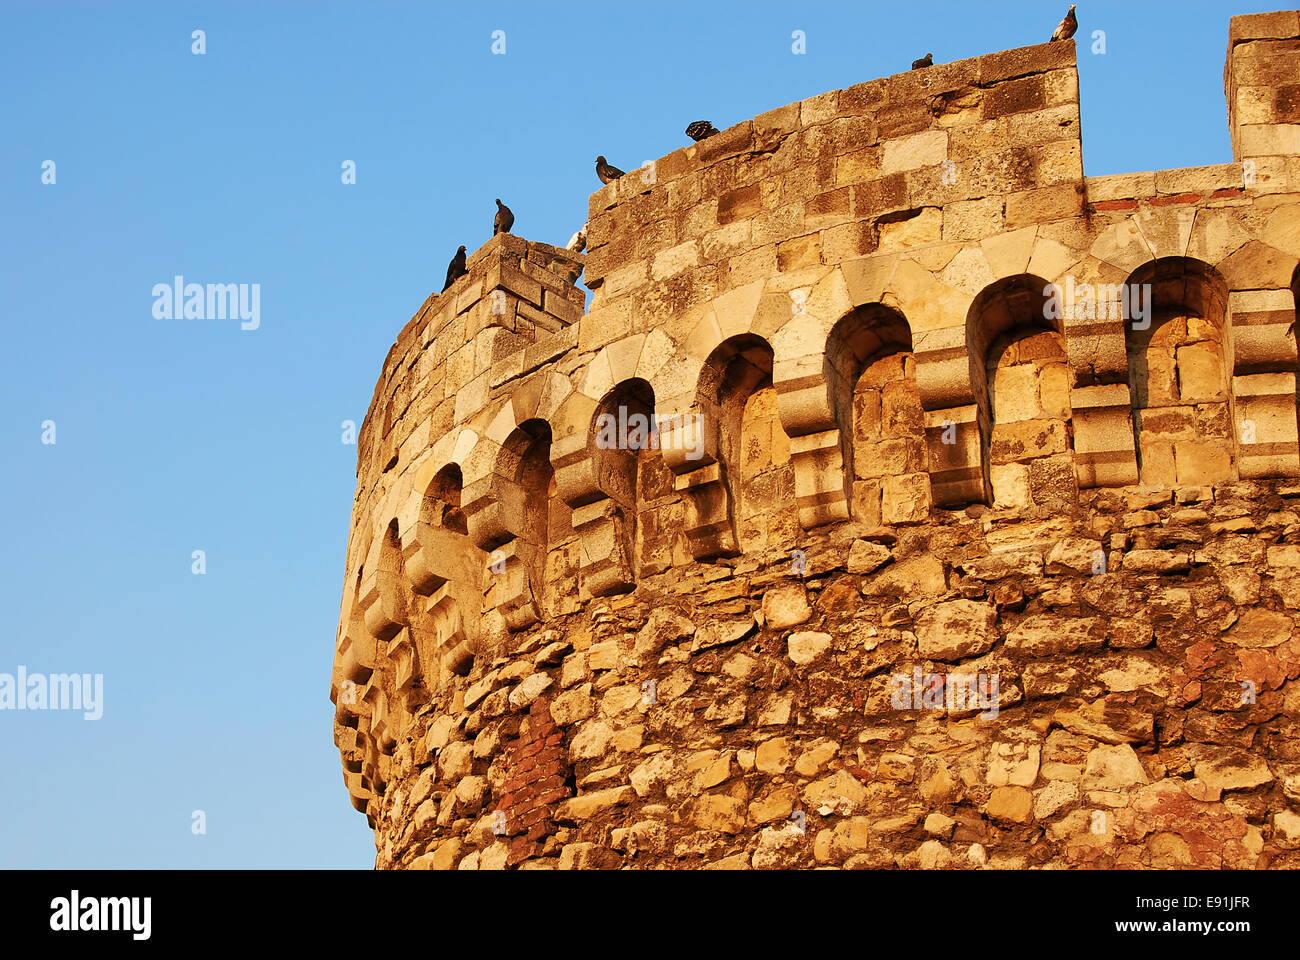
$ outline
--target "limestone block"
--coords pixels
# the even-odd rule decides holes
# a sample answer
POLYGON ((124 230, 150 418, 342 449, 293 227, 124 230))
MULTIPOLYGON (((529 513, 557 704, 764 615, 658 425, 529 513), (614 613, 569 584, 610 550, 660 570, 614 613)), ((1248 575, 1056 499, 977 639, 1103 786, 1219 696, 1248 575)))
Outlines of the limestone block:
POLYGON ((782 629, 802 623, 809 619, 812 613, 812 609, 808 602, 806 591, 802 583, 796 582, 776 585, 765 592, 762 599, 762 609, 767 626, 772 629, 782 629))
POLYGON ((1023 508, 1031 506, 1034 502, 1030 487, 1029 467, 1021 463, 990 465, 990 481, 992 489, 994 505, 1000 508, 1023 508))
POLYGON ((993 627, 996 614, 990 605, 968 600, 953 600, 926 608, 917 617, 916 627, 919 655, 929 658, 952 661, 980 655, 992 648, 999 637, 993 627))
POLYGON ((947 591, 947 577, 943 563, 929 554, 908 558, 889 567, 874 575, 862 589, 865 596, 891 596, 912 598, 920 596, 935 596, 947 591))
POLYGON ((1024 462, 1037 458, 1066 452, 1069 447, 1069 439, 1064 421, 1052 419, 1028 419, 1018 422, 995 423, 990 444, 990 459, 993 464, 1024 462))
POLYGON ((1238 467, 1241 478, 1273 476, 1293 476, 1300 472, 1300 456, 1297 443, 1297 423, 1295 411, 1295 376, 1287 372, 1234 378, 1233 391, 1236 396, 1238 467))
POLYGON ((985 808, 986 812, 991 819, 1013 823, 1027 823, 1033 819, 1033 794, 1024 786, 999 786, 992 790, 985 808))
POLYGON ((1232 447, 1216 442, 1179 441, 1174 444, 1174 455, 1176 467, 1176 482, 1180 484, 1213 484, 1235 479, 1232 447))
POLYGON ((883 477, 881 492, 881 520, 888 524, 906 524, 921 523, 928 519, 931 505, 931 481, 928 473, 915 472, 896 476, 883 477))
POLYGON ((947 158, 948 133, 941 130, 932 130, 884 142, 880 171, 883 175, 940 164, 947 158))
POLYGON ((985 495, 978 410, 974 405, 926 411, 926 441, 933 500, 936 506, 959 505, 984 501, 985 495))
POLYGON ((830 648, 832 641, 831 635, 825 633, 804 631, 791 634, 787 642, 788 658, 798 666, 806 666, 819 658, 830 648))
POLYGON ((1060 653, 1070 653, 1080 650, 1092 651, 1101 649, 1105 642, 1104 624, 1097 618, 1080 618, 1067 620, 1051 615, 1034 615, 1021 622, 1006 635, 1006 650, 1022 652, 1031 657, 1044 657, 1060 653))
POLYGON ((882 218, 878 223, 878 251, 882 253, 906 250, 926 244, 938 242, 942 237, 943 209, 936 207, 926 207, 914 216, 888 222, 882 218))

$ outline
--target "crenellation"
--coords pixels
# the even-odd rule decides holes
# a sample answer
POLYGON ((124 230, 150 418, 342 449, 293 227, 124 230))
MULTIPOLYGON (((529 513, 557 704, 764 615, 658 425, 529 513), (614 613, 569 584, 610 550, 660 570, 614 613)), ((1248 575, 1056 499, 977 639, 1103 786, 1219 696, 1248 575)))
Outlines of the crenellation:
POLYGON ((1232 18, 1225 82, 1233 163, 1100 177, 1084 176, 1075 42, 1040 44, 882 78, 775 108, 631 172, 590 195, 586 255, 502 233, 468 257, 468 274, 423 303, 389 352, 358 440, 358 482, 331 692, 346 787, 376 832, 377 866, 419 868, 1213 866, 1293 866, 1300 666, 1299 593, 1291 586, 1300 510, 1295 319, 1300 290, 1300 19, 1286 11, 1232 18))

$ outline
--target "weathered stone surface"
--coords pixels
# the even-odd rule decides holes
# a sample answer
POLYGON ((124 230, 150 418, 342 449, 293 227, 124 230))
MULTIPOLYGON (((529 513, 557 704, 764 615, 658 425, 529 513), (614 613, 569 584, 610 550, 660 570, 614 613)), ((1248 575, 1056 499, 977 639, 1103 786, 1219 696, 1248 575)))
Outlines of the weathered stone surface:
POLYGON ((1149 780, 1134 750, 1125 743, 1112 746, 1099 746, 1089 752, 1085 769, 1080 782, 1080 787, 1085 790, 1099 790, 1122 793, 1136 785, 1146 784, 1149 780))
POLYGON ((919 654, 929 658, 951 661, 980 655, 990 650, 997 641, 998 636, 994 628, 995 612, 988 604, 967 600, 954 600, 927 608, 917 617, 916 626, 919 654))
POLYGON ((847 569, 850 574, 868 574, 874 572, 891 558, 891 552, 888 547, 865 540, 856 540, 850 550, 847 560, 847 569))
POLYGON ((1009 650, 1035 657, 1044 657, 1059 653, 1101 649, 1105 641, 1105 624, 1097 618, 1083 618, 1071 619, 1046 615, 1037 615, 1025 619, 1007 634, 1005 647, 1009 650))
POLYGON ((586 820, 605 812, 610 808, 627 803, 635 795, 631 786, 620 786, 583 795, 569 799, 564 806, 561 816, 575 820, 586 820))
POLYGON ((808 602, 806 592, 802 584, 798 583, 777 585, 764 594, 761 608, 766 622, 773 629, 783 629, 805 622, 812 615, 812 609, 808 602))
POLYGON ((797 665, 804 666, 812 663, 825 654, 832 642, 832 637, 825 633, 804 631, 792 634, 788 640, 788 658, 797 665))
POLYGON ((1249 789, 1273 781, 1274 777, 1265 759, 1245 751, 1204 745, 1194 745, 1188 749, 1196 776, 1212 789, 1225 791, 1249 789))
POLYGON ((637 634, 634 649, 637 656, 643 657, 658 654, 662 648, 690 637, 696 630, 693 622, 670 608, 655 607, 650 613, 646 623, 637 634))
POLYGON ((860 809, 866 802, 868 797, 865 789, 859 781, 846 771, 841 771, 811 783, 803 790, 802 799, 809 808, 819 810, 824 809, 847 816, 860 809))
POLYGON ((875 574, 863 588, 864 595, 873 596, 895 596, 911 598, 919 596, 931 596, 943 593, 948 588, 943 563, 931 556, 918 556, 895 564, 875 574))
POLYGON ((1033 796, 1028 789, 1018 786, 1001 786, 993 789, 985 809, 989 817, 996 820, 1014 823, 1027 823, 1033 818, 1033 796))
POLYGON ((695 632, 693 646, 694 650, 704 650, 737 642, 747 636, 757 625, 751 616, 741 620, 729 621, 709 621, 701 625, 695 632))
POLYGON ((521 709, 528 706, 551 687, 554 681, 545 674, 533 674, 511 690, 509 697, 509 704, 516 709, 521 709))
POLYGON ((775 737, 759 744, 755 754, 755 761, 756 767, 761 773, 776 774, 784 773, 793 764, 793 754, 791 745, 788 739, 784 737, 775 737))
POLYGON ((1224 634, 1224 641, 1238 646, 1252 648, 1268 648, 1275 647, 1291 638, 1293 631, 1293 620, 1285 614, 1262 609, 1251 609, 1245 611, 1237 623, 1224 634))

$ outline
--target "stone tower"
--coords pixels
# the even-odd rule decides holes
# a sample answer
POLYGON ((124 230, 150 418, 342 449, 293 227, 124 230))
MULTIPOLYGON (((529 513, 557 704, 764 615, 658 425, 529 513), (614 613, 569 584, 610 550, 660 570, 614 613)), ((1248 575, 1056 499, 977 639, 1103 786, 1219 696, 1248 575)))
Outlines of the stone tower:
POLYGON ((358 442, 358 476, 331 690, 345 785, 376 833, 378 867, 1194 866, 1300 866, 1300 512, 1295 325, 1300 253, 1300 14, 1290 11, 1232 18, 1225 78, 1233 164, 1085 178, 1074 43, 1020 48, 880 79, 777 108, 632 172, 590 196, 587 255, 500 234, 471 255, 468 275, 424 303, 389 352, 358 442))

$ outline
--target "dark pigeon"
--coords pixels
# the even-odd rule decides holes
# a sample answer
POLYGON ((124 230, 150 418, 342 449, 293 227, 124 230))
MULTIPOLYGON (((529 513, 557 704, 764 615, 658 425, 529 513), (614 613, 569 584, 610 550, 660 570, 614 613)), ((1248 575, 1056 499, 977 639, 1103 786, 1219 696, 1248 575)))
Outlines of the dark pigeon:
POLYGON ((684 132, 694 141, 698 142, 708 137, 719 133, 720 132, 710 121, 704 120, 701 120, 690 123, 684 132))
POLYGON ((933 65, 933 57, 932 53, 927 53, 924 58, 913 61, 912 65, 912 69, 917 69, 929 67, 933 65))
POLYGON ((1074 36, 1078 28, 1078 22, 1075 14, 1076 4, 1071 4, 1066 15, 1058 25, 1049 42, 1061 40, 1068 40, 1074 36))
POLYGON ((509 233, 514 223, 515 218, 512 211, 497 197, 496 202, 498 209, 494 219, 494 235, 501 233, 509 233))
POLYGON ((465 275, 468 272, 466 266, 466 247, 461 245, 449 264, 446 276, 446 281, 441 291, 444 292, 460 277, 465 275))
POLYGON ((598 177, 602 183, 607 184, 624 176, 625 172, 607 163, 604 156, 598 156, 596 159, 596 172, 598 177))

